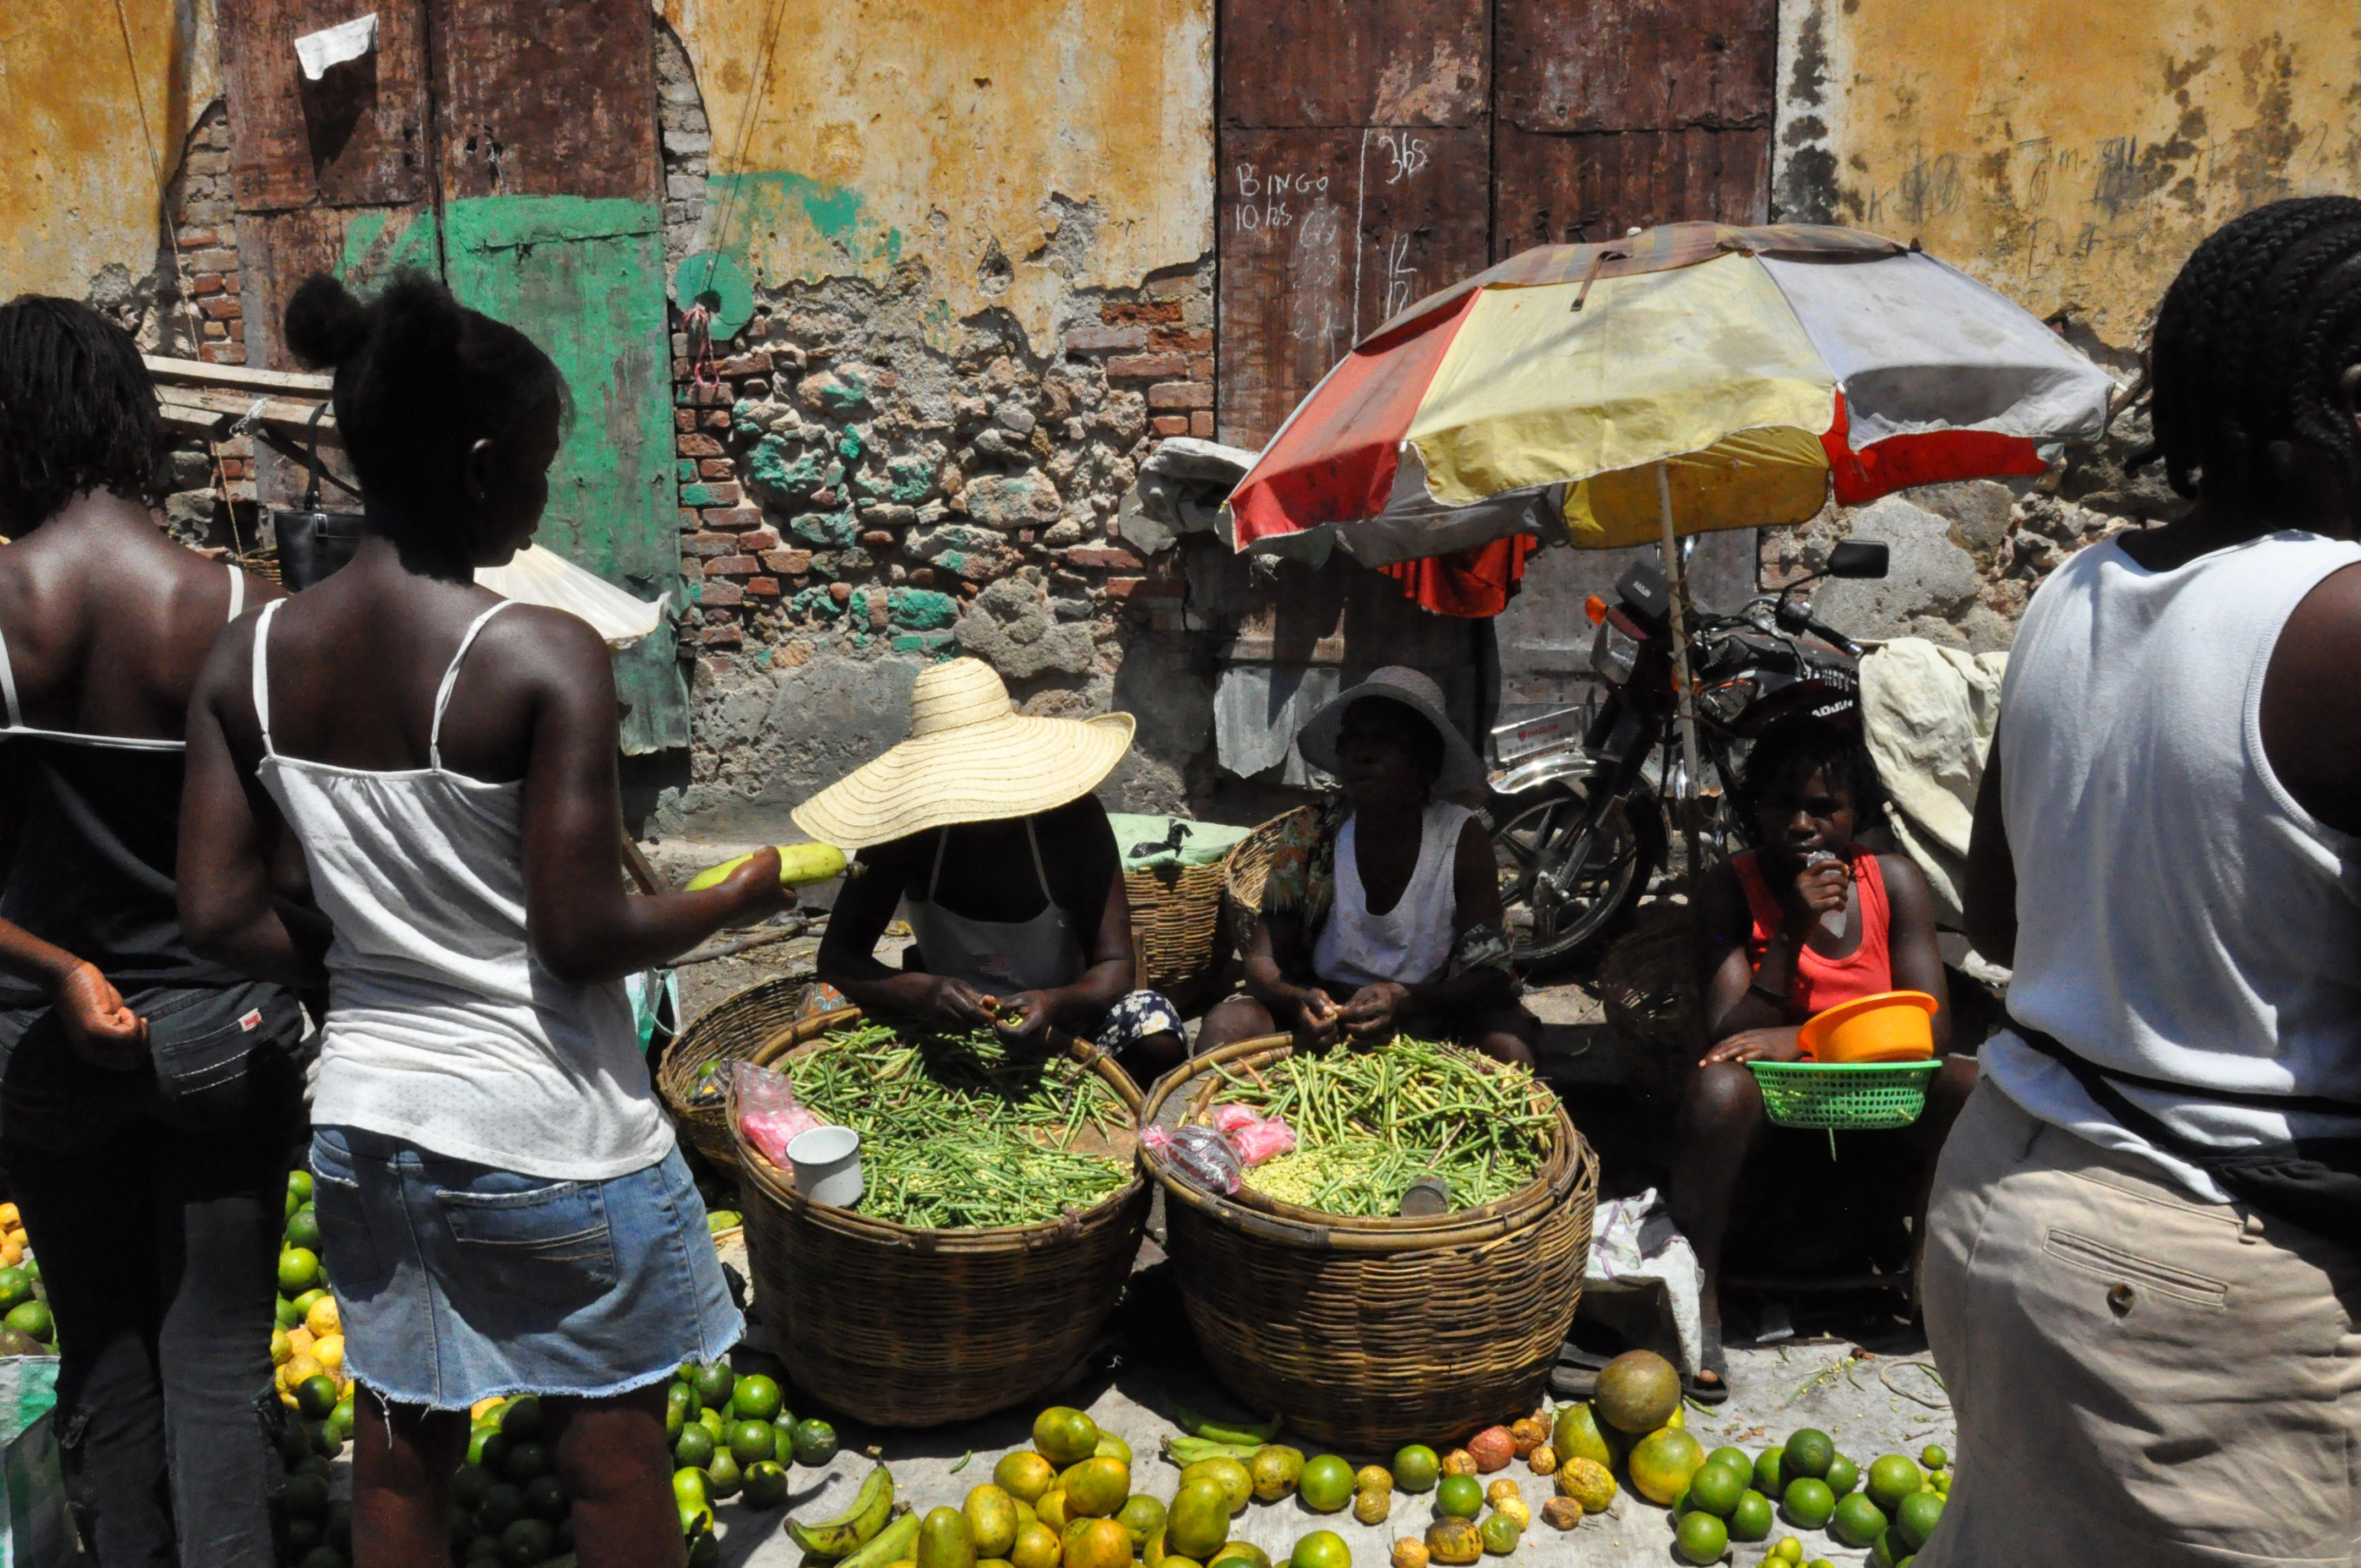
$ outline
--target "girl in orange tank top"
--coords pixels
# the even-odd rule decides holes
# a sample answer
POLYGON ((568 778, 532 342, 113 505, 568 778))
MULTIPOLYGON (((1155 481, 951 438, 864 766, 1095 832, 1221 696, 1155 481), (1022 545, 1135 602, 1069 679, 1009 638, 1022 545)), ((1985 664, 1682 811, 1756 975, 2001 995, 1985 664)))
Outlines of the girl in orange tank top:
MULTIPOLYGON (((1839 852, 1846 864, 1859 910, 1860 941, 1850 953, 1839 957, 1825 956, 1806 943, 1796 950, 1793 982, 1781 1011, 1786 1021, 1800 1025, 1813 1015, 1842 1003, 1894 990, 1886 890, 1879 856, 1861 844, 1847 844, 1839 852)), ((1742 889, 1752 924, 1745 944, 1750 970, 1759 974, 1773 942, 1786 924, 1786 916, 1766 879, 1759 850, 1749 850, 1730 861, 1742 889)))

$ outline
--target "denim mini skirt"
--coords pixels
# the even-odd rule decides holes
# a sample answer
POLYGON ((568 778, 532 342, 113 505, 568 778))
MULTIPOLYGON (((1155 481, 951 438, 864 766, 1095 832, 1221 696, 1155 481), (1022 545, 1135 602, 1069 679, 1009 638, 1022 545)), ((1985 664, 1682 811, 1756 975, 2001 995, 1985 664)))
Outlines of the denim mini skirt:
POLYGON ((344 1326, 346 1366, 353 1376, 393 1402, 461 1410, 484 1398, 525 1394, 610 1398, 665 1378, 684 1361, 719 1362, 743 1332, 709 1237, 704 1207, 677 1148, 658 1163, 609 1180, 557 1180, 504 1171, 430 1153, 395 1138, 344 1126, 316 1128, 310 1157, 324 1256, 344 1326))

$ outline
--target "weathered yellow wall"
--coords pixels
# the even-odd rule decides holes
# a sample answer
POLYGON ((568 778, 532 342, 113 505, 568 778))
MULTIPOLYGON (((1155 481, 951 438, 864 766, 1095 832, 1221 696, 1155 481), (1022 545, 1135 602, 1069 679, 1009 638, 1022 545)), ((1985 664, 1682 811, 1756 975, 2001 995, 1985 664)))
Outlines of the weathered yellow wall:
POLYGON ((1777 203, 1784 217, 1850 223, 1903 239, 1912 236, 2044 315, 2070 314, 2115 347, 2133 345, 2169 281, 2197 242, 2228 218, 2283 194, 2361 192, 2361 8, 2342 0, 1783 0, 1777 203))
POLYGON ((791 0, 774 7, 741 0, 661 0, 696 69, 714 140, 708 229, 727 224, 719 247, 744 257, 759 282, 880 275, 902 258, 924 259, 950 313, 962 317, 996 304, 1009 310, 1044 350, 1057 300, 1074 287, 1135 287, 1149 270, 1193 262, 1212 248, 1212 0, 791 0), (764 28, 774 14, 781 19, 765 71, 764 28))
POLYGON ((0 4, 0 299, 30 291, 82 298, 95 275, 111 263, 126 266, 135 278, 146 274, 157 255, 160 193, 179 163, 184 132, 220 91, 212 0, 123 0, 121 27, 114 6, 54 0, 9 0, 0 4))

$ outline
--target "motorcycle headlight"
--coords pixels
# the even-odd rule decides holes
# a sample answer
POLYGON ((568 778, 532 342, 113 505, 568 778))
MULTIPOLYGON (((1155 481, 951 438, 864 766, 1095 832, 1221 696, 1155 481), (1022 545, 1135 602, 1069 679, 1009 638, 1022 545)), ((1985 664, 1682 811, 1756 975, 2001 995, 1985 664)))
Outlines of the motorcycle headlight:
POLYGON ((1756 700, 1760 691, 1759 683, 1752 676, 1740 676, 1701 689, 1697 699, 1699 709, 1724 725, 1734 723, 1741 713, 1756 700))
POLYGON ((1636 665, 1641 645, 1639 641, 1619 626, 1616 619, 1611 613, 1599 626, 1591 654, 1592 669, 1613 685, 1620 686, 1630 680, 1636 665))

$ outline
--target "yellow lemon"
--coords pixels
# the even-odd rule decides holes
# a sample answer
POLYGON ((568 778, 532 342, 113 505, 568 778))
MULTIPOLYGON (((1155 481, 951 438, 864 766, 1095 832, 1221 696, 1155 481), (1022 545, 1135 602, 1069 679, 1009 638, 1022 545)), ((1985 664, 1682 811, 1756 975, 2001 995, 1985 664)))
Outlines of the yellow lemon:
POLYGON ((283 1365, 293 1354, 293 1349, 288 1334, 284 1330, 273 1329, 270 1341, 270 1354, 274 1366, 283 1365))
POLYGON ((333 1376, 340 1373, 343 1362, 345 1342, 342 1334, 330 1334, 318 1341, 313 1354, 324 1369, 333 1376))
POLYGON ((327 1294, 313 1303, 306 1313, 304 1325, 314 1337, 322 1338, 341 1332, 340 1318, 335 1298, 327 1294))

